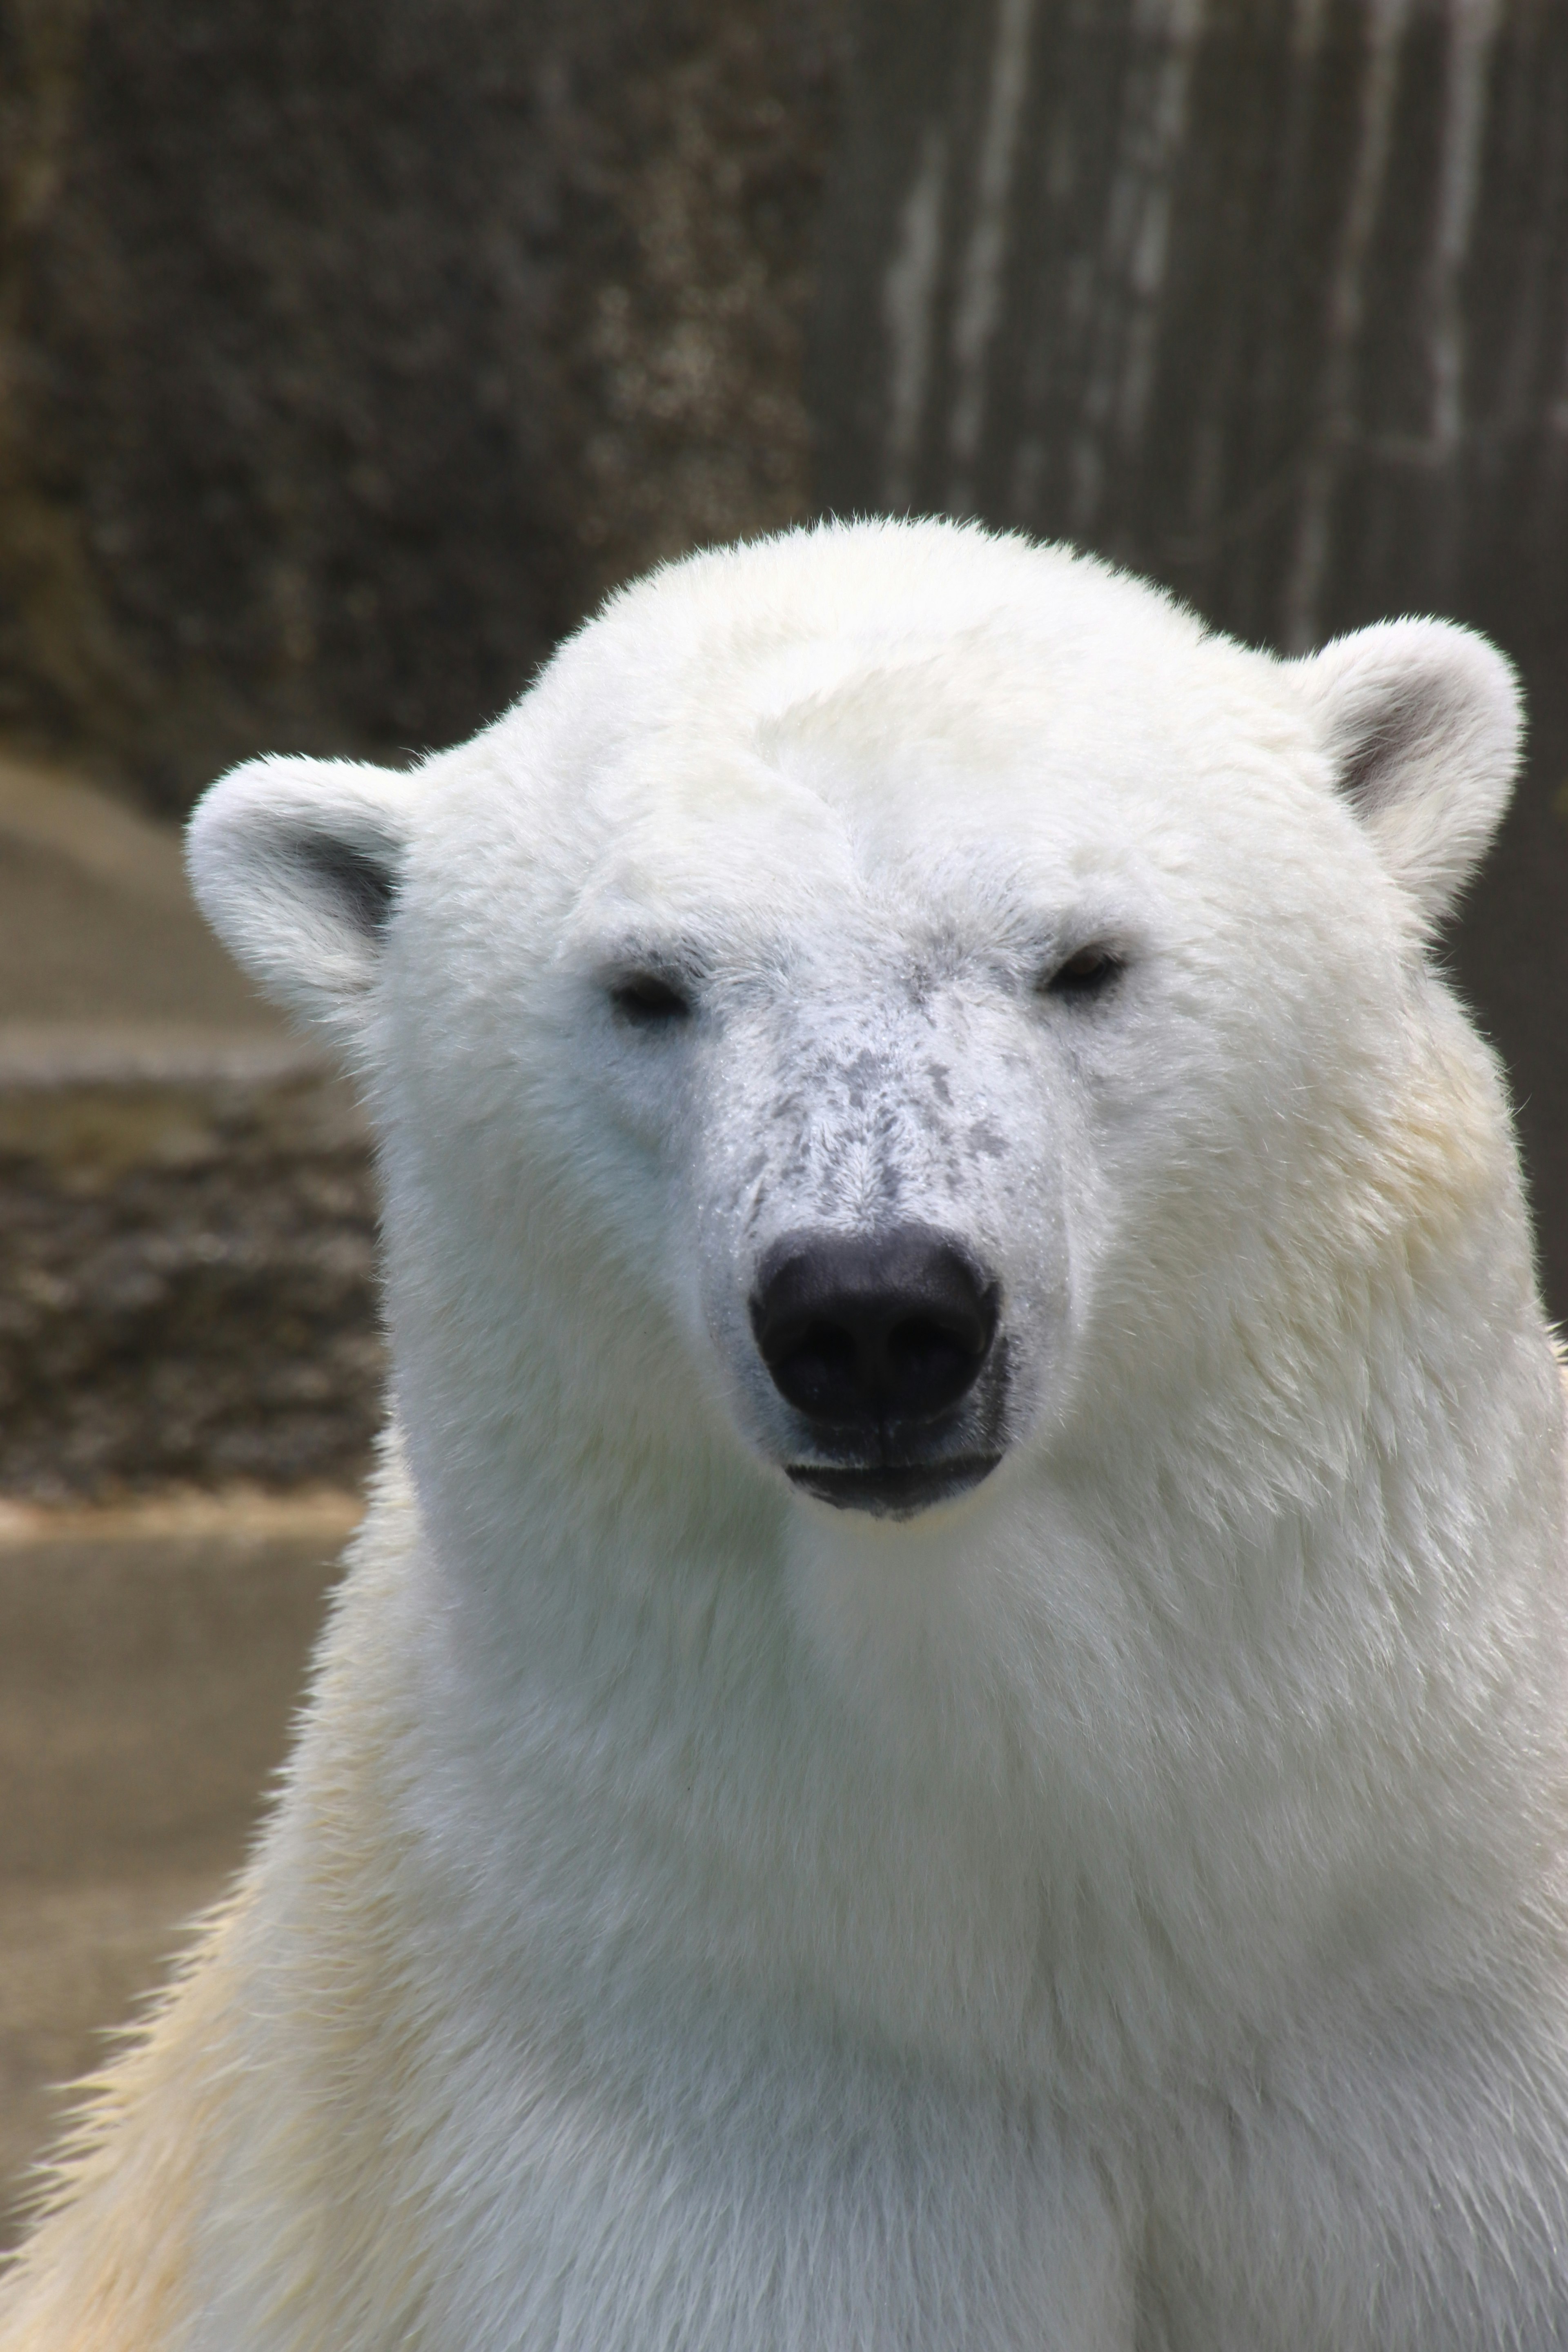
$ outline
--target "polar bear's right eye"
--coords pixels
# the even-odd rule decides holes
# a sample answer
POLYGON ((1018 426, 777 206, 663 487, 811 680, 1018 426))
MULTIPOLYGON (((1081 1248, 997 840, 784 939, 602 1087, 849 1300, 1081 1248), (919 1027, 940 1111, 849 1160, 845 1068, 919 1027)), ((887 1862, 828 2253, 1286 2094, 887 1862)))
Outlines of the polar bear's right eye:
POLYGON ((610 1001, 618 1016, 643 1028, 666 1025, 686 1019, 693 1010, 690 997, 671 975, 658 971, 635 971, 620 977, 607 989, 610 1001))

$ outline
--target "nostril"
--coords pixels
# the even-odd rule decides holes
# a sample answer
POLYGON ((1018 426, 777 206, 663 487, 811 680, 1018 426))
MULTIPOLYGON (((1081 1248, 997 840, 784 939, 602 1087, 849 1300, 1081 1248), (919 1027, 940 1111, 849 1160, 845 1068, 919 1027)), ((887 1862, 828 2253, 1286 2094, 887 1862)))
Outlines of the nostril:
POLYGON ((759 1349, 777 1388, 790 1404, 813 1421, 842 1426, 929 1420, 955 1404, 973 1384, 990 1350, 996 1328, 996 1289, 958 1244, 917 1225, 870 1237, 795 1234, 774 1245, 764 1259, 750 1310, 759 1349))
POLYGON ((942 1326, 930 1319, 914 1318, 898 1323, 887 1333, 885 1349, 889 1388, 916 1397, 950 1389, 956 1395, 969 1385, 987 1346, 978 1329, 963 1332, 942 1326))
POLYGON ((837 1420, 852 1416, 857 1391, 858 1349, 853 1331, 819 1319, 810 1324, 797 1340, 763 1355, 773 1378, 788 1401, 813 1418, 837 1420))

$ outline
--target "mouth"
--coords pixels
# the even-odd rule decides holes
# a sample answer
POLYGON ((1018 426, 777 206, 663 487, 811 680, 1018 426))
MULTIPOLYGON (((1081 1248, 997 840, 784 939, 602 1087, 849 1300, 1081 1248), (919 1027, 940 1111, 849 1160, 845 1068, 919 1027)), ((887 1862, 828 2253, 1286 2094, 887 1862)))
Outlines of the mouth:
POLYGON ((838 1509, 863 1511, 878 1517, 905 1520, 976 1487, 997 1465, 1001 1455, 963 1457, 918 1465, 853 1467, 816 1464, 787 1465, 786 1474, 795 1486, 838 1509))

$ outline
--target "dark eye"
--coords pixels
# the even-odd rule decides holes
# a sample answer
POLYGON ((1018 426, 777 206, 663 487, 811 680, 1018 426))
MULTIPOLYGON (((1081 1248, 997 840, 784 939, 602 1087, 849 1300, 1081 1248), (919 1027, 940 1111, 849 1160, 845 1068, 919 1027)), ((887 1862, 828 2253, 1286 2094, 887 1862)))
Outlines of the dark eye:
POLYGON ((688 1017, 692 1010, 691 999, 679 982, 665 972, 632 971, 612 984, 608 992, 611 1003, 621 1017, 637 1026, 651 1027, 675 1024, 688 1017))
POLYGON ((1099 994, 1122 971, 1122 962, 1112 950, 1101 945, 1091 945, 1079 950, 1059 965, 1045 983, 1045 993, 1077 998, 1089 998, 1099 994))

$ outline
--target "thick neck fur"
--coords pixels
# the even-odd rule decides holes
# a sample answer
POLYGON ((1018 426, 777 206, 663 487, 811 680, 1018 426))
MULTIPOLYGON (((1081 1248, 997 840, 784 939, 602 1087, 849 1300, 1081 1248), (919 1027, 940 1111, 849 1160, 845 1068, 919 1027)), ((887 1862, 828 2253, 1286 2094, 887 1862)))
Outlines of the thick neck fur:
MULTIPOLYGON (((1559 1825, 1522 1812, 1521 1758, 1556 1751, 1563 1654, 1558 1519, 1537 1498, 1562 1492, 1560 1389, 1533 1295, 1522 1209, 1506 1150, 1483 1192, 1451 1211, 1439 1253, 1400 1233, 1359 1279, 1356 1381, 1317 1395, 1298 1377, 1290 1418, 1258 1408, 1237 1484, 1237 1430, 1205 1397, 1248 1392, 1247 1362, 1213 1365, 1214 1383, 1096 1409, 929 1524, 890 1528, 800 1503, 751 1462, 691 1377, 668 1378, 657 1319, 625 1312, 615 1386, 573 1333, 604 1327, 568 1253, 477 1364, 446 1335, 483 1329, 484 1263, 463 1283, 421 1238, 425 1202, 393 1151, 395 1299, 412 1463, 428 1534, 420 1666, 427 1822, 468 1824, 443 1899, 474 1913, 489 1950, 515 1952, 538 2000, 610 2031, 616 2013, 697 2001, 809 2014, 885 2052, 942 2053, 957 2074, 1020 2074, 1102 2101, 1181 2070, 1184 2052, 1288 2023, 1297 1984, 1375 1956, 1384 1984, 1405 1949, 1424 1983, 1467 1978, 1494 1932, 1512 1937, 1559 1825), (475 1415, 486 1387, 506 1408, 475 1415)), ((1243 1360, 1257 1336, 1239 1317, 1224 1341, 1243 1360)))

